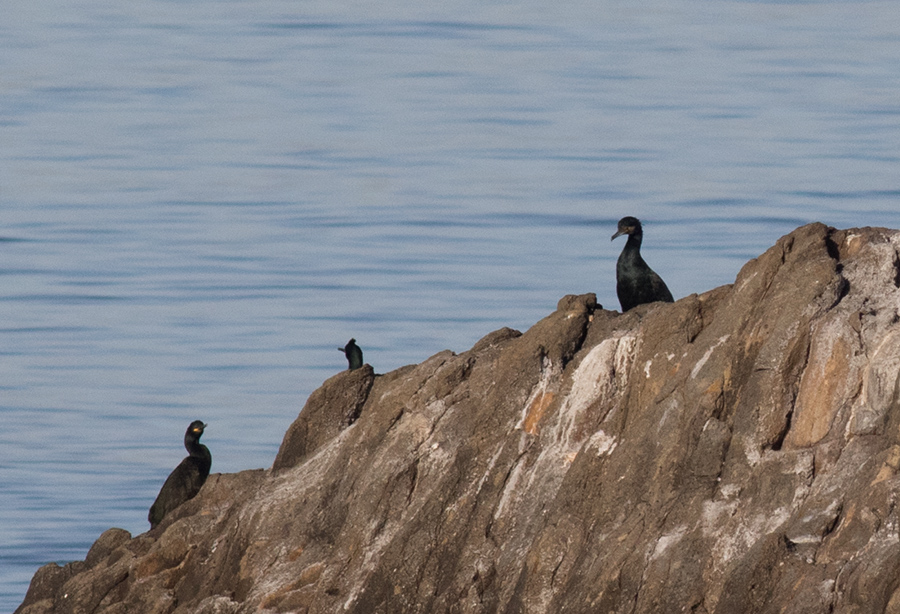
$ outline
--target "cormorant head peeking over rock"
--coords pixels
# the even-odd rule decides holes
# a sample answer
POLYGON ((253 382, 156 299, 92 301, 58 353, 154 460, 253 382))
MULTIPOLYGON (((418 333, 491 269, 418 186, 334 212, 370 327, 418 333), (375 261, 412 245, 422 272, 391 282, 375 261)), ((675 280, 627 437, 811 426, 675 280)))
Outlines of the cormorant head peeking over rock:
POLYGON ((149 511, 148 518, 152 529, 162 522, 166 515, 197 494, 209 475, 211 466, 211 455, 207 447, 199 442, 206 426, 202 421, 195 420, 188 427, 184 437, 184 445, 189 454, 169 475, 149 511))
POLYGON ((348 360, 349 370, 357 369, 363 366, 363 354, 361 348, 356 343, 355 339, 351 338, 344 348, 337 348, 338 350, 343 352, 348 360))
POLYGON ((658 301, 673 302, 673 297, 663 280, 646 263, 641 256, 640 251, 643 236, 641 223, 636 217, 626 216, 619 221, 617 232, 611 236, 611 241, 622 235, 627 235, 628 239, 618 259, 616 271, 617 287, 617 293, 623 313, 638 305, 658 301))

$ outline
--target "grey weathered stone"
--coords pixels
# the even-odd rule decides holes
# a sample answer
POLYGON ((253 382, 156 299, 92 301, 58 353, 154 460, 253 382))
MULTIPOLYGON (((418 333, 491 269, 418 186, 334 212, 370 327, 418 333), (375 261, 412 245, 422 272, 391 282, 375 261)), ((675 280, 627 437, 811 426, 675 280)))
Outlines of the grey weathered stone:
POLYGON ((564 297, 556 311, 522 334, 507 328, 490 334, 465 353, 441 352, 421 363, 375 377, 371 369, 339 373, 313 394, 285 437, 272 470, 211 476, 199 495, 175 511, 156 530, 131 539, 122 531, 105 532, 83 563, 40 568, 19 612, 186 612, 523 613, 591 612, 744 614, 900 612, 900 296, 900 232, 869 228, 840 231, 814 223, 798 229, 742 269, 734 284, 667 304, 642 305, 623 315, 601 309, 592 295, 564 297))

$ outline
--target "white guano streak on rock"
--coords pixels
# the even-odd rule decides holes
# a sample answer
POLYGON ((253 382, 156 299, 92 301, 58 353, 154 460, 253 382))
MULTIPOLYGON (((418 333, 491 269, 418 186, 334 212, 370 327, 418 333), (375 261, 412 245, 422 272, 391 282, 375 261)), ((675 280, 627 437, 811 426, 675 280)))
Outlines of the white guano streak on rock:
MULTIPOLYGON (((331 474, 330 467, 341 459, 339 452, 357 425, 353 425, 343 431, 336 437, 298 465, 273 478, 262 482, 263 487, 267 490, 266 494, 261 493, 251 499, 248 505, 242 507, 240 511, 240 525, 253 524, 254 518, 265 516, 270 510, 285 506, 291 501, 302 499, 306 492, 314 491, 322 487, 321 482, 324 476, 331 474)), ((257 575, 253 593, 266 595, 280 589, 296 580, 294 568, 282 551, 279 556, 273 558, 272 565, 266 568, 266 573, 257 575)))
MULTIPOLYGON (((507 506, 510 501, 519 491, 518 486, 519 481, 522 475, 524 466, 519 459, 513 468, 507 480, 493 516, 494 519, 498 519, 504 515, 507 506)), ((523 432, 520 438, 525 438, 529 436, 523 432)), ((523 445, 520 440, 519 448, 521 449, 523 445)))
POLYGON ((716 568, 720 571, 726 568, 728 563, 737 556, 744 553, 762 537, 773 532, 790 518, 790 511, 784 507, 780 507, 767 514, 760 513, 748 518, 742 518, 739 512, 740 501, 736 498, 731 500, 708 501, 704 503, 700 526, 705 535, 715 540, 712 550, 716 568))
POLYGON ((762 461, 762 453, 757 448, 757 444, 752 438, 747 438, 742 441, 744 454, 748 464, 751 467, 755 467, 762 461))
MULTIPOLYGON (((866 410, 874 416, 869 420, 876 422, 881 419, 893 401, 897 382, 900 377, 900 328, 885 335, 873 353, 868 365, 863 373, 862 380, 862 389, 854 413, 866 410)), ((848 423, 848 430, 852 424, 848 423)))
MULTIPOLYGON (((397 425, 391 435, 396 442, 405 439, 410 455, 404 455, 394 474, 405 469, 412 457, 419 459, 421 479, 416 489, 416 494, 407 506, 395 517, 386 522, 379 518, 374 518, 366 530, 369 546, 355 576, 348 582, 351 586, 343 607, 349 610, 358 598, 382 557, 384 550, 392 544, 398 532, 409 518, 415 516, 428 501, 433 500, 433 492, 440 481, 431 481, 424 477, 430 475, 441 475, 445 467, 453 461, 453 454, 434 440, 436 423, 446 414, 447 409, 444 401, 440 400, 426 405, 425 412, 406 414, 397 425)), ((385 473, 377 466, 398 464, 388 455, 385 459, 376 461, 373 473, 385 473)))
POLYGON ((599 430, 590 437, 586 446, 586 448, 596 448, 598 457, 612 452, 617 445, 617 441, 615 437, 609 435, 602 430, 599 430))
POLYGON ((687 531, 687 527, 682 525, 670 532, 660 537, 657 542, 653 552, 650 557, 650 562, 662 556, 669 547, 670 546, 680 541, 687 531))
POLYGON ((726 342, 731 335, 725 335, 717 340, 717 341, 714 345, 710 346, 691 371, 691 379, 696 378, 702 368, 710 358, 714 350, 726 342))
POLYGON ((755 271, 745 279, 734 291, 739 292, 745 288, 759 273, 755 271))
MULTIPOLYGON (((300 494, 320 487, 321 476, 327 475, 333 463, 340 459, 339 454, 346 441, 351 435, 356 425, 352 425, 338 434, 335 438, 325 444, 312 455, 306 458, 299 464, 271 481, 276 485, 267 497, 256 497, 254 501, 263 501, 266 506, 278 505, 298 498, 300 494)), ((256 508, 252 509, 248 508, 249 518, 256 512, 256 508)))
POLYGON ((599 344, 582 360, 572 377, 572 385, 560 407, 556 423, 550 433, 550 445, 543 450, 541 456, 548 455, 564 459, 581 447, 582 440, 576 440, 574 434, 578 419, 584 411, 597 402, 603 400, 610 402, 619 389, 616 380, 619 373, 617 367, 622 362, 619 350, 623 345, 633 349, 632 337, 619 337, 605 340, 599 344))
POLYGON ((573 416, 580 413, 599 400, 614 395, 618 387, 616 381, 618 374, 624 375, 627 370, 621 367, 629 361, 621 353, 622 349, 632 350, 634 346, 634 337, 629 336, 605 340, 596 346, 581 362, 572 377, 572 387, 565 399, 561 413, 572 412, 573 416))
POLYGON ((488 478, 492 475, 497 462, 503 451, 503 447, 501 445, 492 456, 482 476, 472 490, 473 496, 477 496, 481 491, 488 478))
POLYGON ((614 359, 615 382, 617 389, 623 389, 627 386, 628 380, 628 373, 636 353, 636 349, 638 338, 634 335, 627 335, 620 338, 616 348, 614 359))
MULTIPOLYGON (((536 461, 528 470, 524 486, 519 486, 523 477, 524 466, 521 462, 516 465, 507 483, 495 514, 495 518, 502 516, 511 500, 521 493, 530 491, 535 481, 539 479, 542 497, 551 497, 562 482, 562 478, 583 441, 574 437, 575 426, 581 414, 588 408, 602 399, 611 405, 613 396, 624 389, 627 371, 632 359, 636 341, 633 335, 608 338, 593 348, 581 362, 573 375, 571 388, 559 408, 555 423, 543 436, 546 443, 536 461)), ((526 404, 526 411, 530 404, 550 383, 542 378, 526 404)))
MULTIPOLYGON (((403 528, 407 519, 414 516, 433 495, 422 491, 426 490, 433 491, 433 488, 422 486, 417 495, 407 508, 403 509, 399 516, 385 523, 379 518, 374 518, 364 532, 369 536, 363 559, 352 579, 348 578, 350 589, 344 605, 344 610, 350 609, 363 591, 369 578, 383 558, 383 553, 394 541, 398 532, 403 528)), ((445 464, 450 457, 442 451, 440 457, 435 459, 436 465, 445 464)), ((421 480, 423 484, 429 480, 421 480)), ((440 451, 438 446, 435 451, 440 451)))
POLYGON ((542 364, 540 379, 533 389, 522 409, 520 421, 516 424, 515 428, 523 431, 530 411, 540 397, 546 395, 550 388, 551 383, 554 377, 554 366, 550 358, 544 357, 542 364))

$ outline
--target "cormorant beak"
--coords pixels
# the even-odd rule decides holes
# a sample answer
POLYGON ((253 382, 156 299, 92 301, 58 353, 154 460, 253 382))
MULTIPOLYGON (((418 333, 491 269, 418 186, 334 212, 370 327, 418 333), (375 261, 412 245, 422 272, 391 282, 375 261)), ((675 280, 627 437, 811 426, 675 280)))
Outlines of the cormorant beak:
POLYGON ((616 233, 612 235, 611 240, 613 240, 618 237, 622 235, 630 235, 634 230, 633 226, 623 228, 619 229, 616 233))

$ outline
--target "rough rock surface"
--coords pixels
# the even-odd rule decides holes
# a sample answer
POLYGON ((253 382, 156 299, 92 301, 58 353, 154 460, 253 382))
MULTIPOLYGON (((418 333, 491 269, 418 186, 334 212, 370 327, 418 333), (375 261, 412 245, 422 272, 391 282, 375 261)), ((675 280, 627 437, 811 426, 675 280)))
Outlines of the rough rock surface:
POLYGON ((667 304, 643 305, 623 315, 596 308, 593 295, 564 297, 557 310, 523 334, 506 328, 491 334, 460 355, 445 350, 422 363, 376 377, 370 368, 339 373, 315 392, 286 436, 272 469, 211 476, 199 495, 168 516, 159 528, 134 538, 117 528, 103 534, 82 562, 40 568, 18 613, 242 613, 246 612, 603 613, 900 613, 900 400, 900 232, 869 228, 840 231, 816 223, 798 229, 742 269, 734 284, 667 304))

